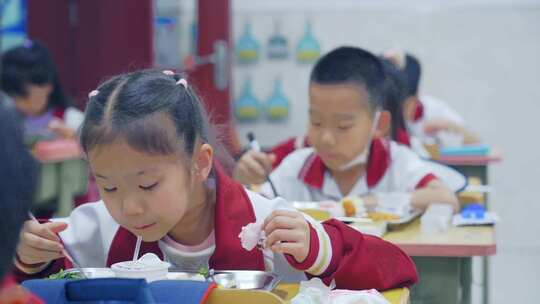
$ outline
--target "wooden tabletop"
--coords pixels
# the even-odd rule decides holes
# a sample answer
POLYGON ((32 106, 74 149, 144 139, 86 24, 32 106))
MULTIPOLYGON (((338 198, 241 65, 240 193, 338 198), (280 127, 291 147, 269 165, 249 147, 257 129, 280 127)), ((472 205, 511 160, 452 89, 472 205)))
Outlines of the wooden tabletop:
POLYGON ((480 156, 441 156, 436 160, 439 162, 447 165, 462 166, 480 166, 487 165, 493 163, 502 161, 502 156, 499 154, 492 154, 494 155, 480 156))
POLYGON ((488 256, 496 254, 496 246, 495 231, 493 226, 461 227, 451 227, 448 232, 441 234, 422 234, 420 230, 420 218, 411 223, 400 226, 384 235, 383 239, 391 242, 397 245, 410 256, 424 256, 457 257, 488 256))

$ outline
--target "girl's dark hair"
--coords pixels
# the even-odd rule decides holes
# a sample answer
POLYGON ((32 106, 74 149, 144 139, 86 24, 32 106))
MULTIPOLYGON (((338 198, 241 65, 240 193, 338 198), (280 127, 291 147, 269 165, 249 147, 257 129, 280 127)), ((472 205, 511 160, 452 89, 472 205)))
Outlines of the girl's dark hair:
POLYGON ((5 52, 2 56, 1 61, 0 86, 3 91, 11 96, 27 96, 27 85, 42 85, 51 84, 53 88, 48 100, 48 108, 56 107, 65 108, 70 106, 70 102, 61 87, 56 67, 50 54, 46 47, 38 42, 32 41, 27 41, 21 46, 13 48, 5 52))
POLYGON ((311 73, 310 81, 320 84, 342 84, 351 83, 360 86, 368 92, 370 105, 373 110, 382 107, 382 99, 384 76, 383 68, 378 57, 367 51, 356 47, 339 47, 326 54, 317 61, 311 73))
POLYGON ((403 72, 398 69, 393 63, 385 59, 381 59, 385 73, 384 92, 383 98, 384 104, 383 106, 385 110, 389 111, 391 115, 391 137, 393 140, 397 140, 397 134, 399 129, 405 130, 406 128, 403 113, 403 104, 407 97, 407 79, 403 72))
POLYGON ((0 280, 7 271, 12 261, 16 245, 18 242, 20 230, 23 222, 26 218, 33 198, 36 177, 35 175, 36 165, 23 141, 23 129, 18 115, 13 107, 8 107, 0 98, 0 138, 2 138, 2 147, 0 151, 0 212, 3 216, 0 222, 0 241, 2 245, 0 248, 0 280))
POLYGON ((421 75, 421 65, 418 59, 414 56, 410 54, 406 54, 405 59, 405 66, 403 70, 406 76, 407 84, 407 92, 408 96, 416 96, 418 93, 421 75))
MULTIPOLYGON (((198 96, 190 86, 185 86, 176 82, 182 77, 176 74, 170 75, 158 70, 144 70, 113 77, 99 86, 95 92, 91 93, 85 114, 85 118, 81 128, 80 138, 83 149, 87 152, 98 145, 110 143, 121 137, 132 147, 139 151, 167 155, 182 151, 190 158, 193 154, 197 141, 210 142, 217 149, 209 131, 210 127, 206 113, 198 96)), ((217 151, 216 156, 221 157, 217 151)))

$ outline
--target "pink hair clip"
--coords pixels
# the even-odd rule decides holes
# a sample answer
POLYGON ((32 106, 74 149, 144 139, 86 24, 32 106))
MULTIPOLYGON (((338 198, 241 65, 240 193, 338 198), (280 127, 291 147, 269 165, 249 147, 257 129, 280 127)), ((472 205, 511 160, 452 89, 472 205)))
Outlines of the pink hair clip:
POLYGON ((99 91, 98 90, 94 90, 90 92, 88 96, 90 98, 91 98, 99 94, 99 91))
POLYGON ((187 88, 187 80, 183 78, 179 79, 176 83, 178 86, 178 84, 182 85, 186 90, 187 88))
POLYGON ((163 74, 167 75, 168 76, 173 76, 174 74, 174 72, 170 70, 163 70, 163 74))

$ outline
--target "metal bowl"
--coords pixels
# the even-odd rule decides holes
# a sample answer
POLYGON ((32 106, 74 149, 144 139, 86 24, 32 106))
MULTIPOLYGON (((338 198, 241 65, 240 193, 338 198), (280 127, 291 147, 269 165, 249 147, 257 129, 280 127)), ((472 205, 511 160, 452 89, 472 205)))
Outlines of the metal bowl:
POLYGON ((263 290, 272 291, 280 281, 280 277, 273 273, 261 271, 217 271, 213 278, 217 284, 224 288, 235 289, 258 290, 263 290))
MULTIPOLYGON (((109 268, 82 268, 82 269, 84 273, 89 279, 96 278, 108 278, 115 277, 115 275, 113 271, 109 268)), ((65 273, 80 273, 79 269, 73 268, 65 271, 65 273)))
MULTIPOLYGON (((208 280, 214 280, 216 284, 223 288, 230 289, 261 290, 271 291, 274 289, 281 279, 277 274, 269 272, 261 271, 237 270, 232 270, 228 271, 216 271, 215 274, 208 280)), ((115 277, 115 273, 109 268, 82 268, 88 278, 106 278, 115 277)), ((167 279, 172 280, 184 280, 203 281, 205 280, 203 276, 196 273, 170 271, 167 275, 167 279)), ((79 273, 79 270, 74 268, 64 271, 67 273, 79 273)))
POLYGON ((206 280, 204 276, 200 274, 193 272, 170 271, 169 271, 167 275, 167 279, 170 280, 181 280, 200 281, 204 281, 206 280))

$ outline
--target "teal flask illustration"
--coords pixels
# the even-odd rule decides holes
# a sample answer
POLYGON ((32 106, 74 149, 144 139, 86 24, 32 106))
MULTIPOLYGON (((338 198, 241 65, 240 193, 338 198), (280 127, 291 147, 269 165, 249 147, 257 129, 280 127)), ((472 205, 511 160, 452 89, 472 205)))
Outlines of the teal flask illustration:
POLYGON ((267 54, 269 59, 286 59, 288 56, 288 43, 287 39, 281 32, 281 23, 276 20, 275 25, 274 33, 270 37, 268 41, 267 54))
POLYGON ((234 106, 234 110, 235 116, 237 120, 246 122, 249 121, 253 121, 259 118, 261 110, 261 105, 258 99, 253 95, 252 89, 251 78, 247 78, 244 84, 242 92, 239 98, 235 101, 234 106))
POLYGON ((297 46, 297 60, 301 63, 312 63, 316 61, 319 57, 321 53, 321 48, 319 43, 313 35, 312 30, 311 22, 307 22, 306 24, 304 36, 302 37, 297 46))
POLYGON ((260 48, 260 46, 253 36, 251 30, 251 25, 249 22, 244 25, 244 32, 238 41, 236 47, 236 55, 238 63, 247 64, 254 63, 258 60, 260 48))
POLYGON ((286 119, 288 117, 290 108, 290 103, 288 99, 284 94, 282 86, 282 82, 280 78, 276 78, 273 92, 266 104, 266 114, 269 120, 277 121, 286 119))

